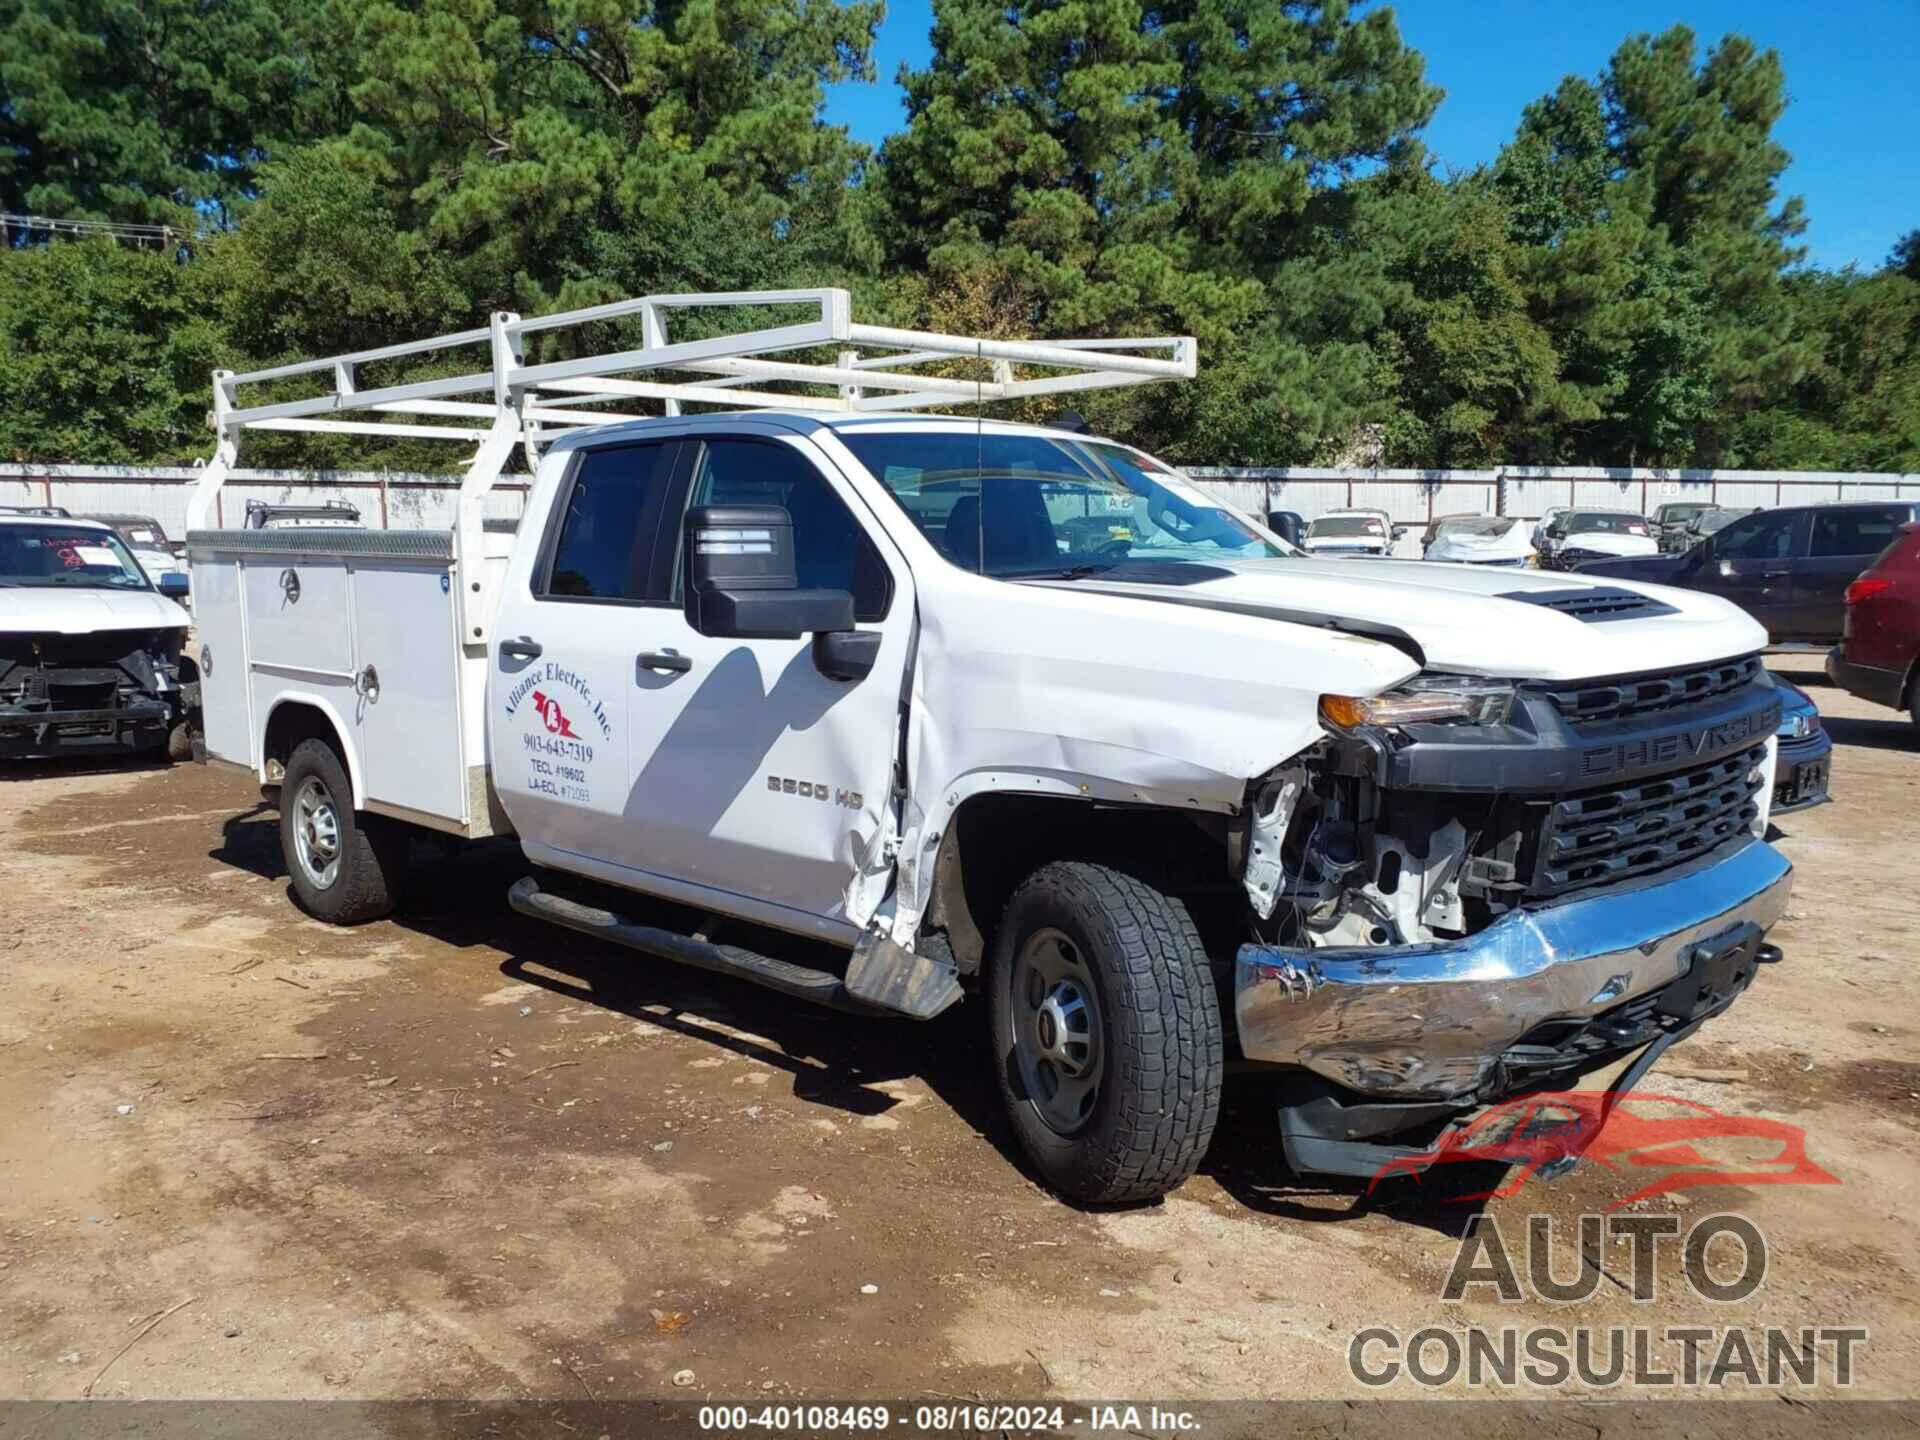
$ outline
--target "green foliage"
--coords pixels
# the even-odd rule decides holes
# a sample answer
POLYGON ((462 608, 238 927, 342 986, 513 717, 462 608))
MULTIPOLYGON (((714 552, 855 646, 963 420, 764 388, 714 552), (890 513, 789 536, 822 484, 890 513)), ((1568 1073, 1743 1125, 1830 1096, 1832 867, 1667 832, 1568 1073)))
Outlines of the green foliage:
POLYGON ((221 352, 221 339, 207 313, 206 295, 195 267, 169 255, 92 240, 0 252, 0 456, 12 461, 182 462, 211 448, 205 418, 209 405, 208 377, 221 352))
POLYGON ((926 71, 903 74, 910 124, 883 147, 881 187, 890 208, 892 248, 903 261, 942 273, 990 262, 1033 291, 1036 326, 1045 333, 1151 326, 1189 331, 1212 343, 1258 328, 1273 267, 1303 229, 1316 193, 1364 161, 1385 159, 1428 118, 1440 95, 1422 82, 1420 58, 1403 47, 1388 9, 1354 18, 1347 3, 1282 4, 1275 0, 1188 0, 1153 7, 1136 0, 936 0, 933 62, 926 71))
POLYGON ((703 272, 713 284, 765 268, 758 255, 839 219, 864 152, 840 130, 817 122, 825 83, 870 74, 868 58, 881 0, 501 0, 335 0, 339 24, 359 57, 360 77, 349 90, 358 121, 340 142, 355 162, 391 185, 401 227, 422 232, 457 261, 473 296, 483 305, 532 311, 599 302, 617 293, 653 288, 657 269, 703 272), (702 241, 685 255, 678 248, 691 223, 702 241), (627 245, 599 243, 607 234, 626 238, 627 245))
MULTIPOLYGON (((1201 339, 1201 377, 1187 385, 1095 392, 1074 401, 1095 426, 1188 462, 1307 464, 1372 453, 1398 464, 1566 463, 1920 468, 1920 230, 1904 238, 1878 274, 1802 269, 1799 201, 1778 194, 1787 156, 1772 134, 1788 100, 1779 57, 1733 35, 1703 53, 1685 27, 1629 38, 1596 76, 1571 76, 1521 112, 1512 142, 1483 170, 1436 176, 1417 137, 1441 100, 1384 5, 1341 0, 936 0, 932 62, 902 76, 910 119, 876 157, 820 118, 825 84, 869 75, 880 0, 26 0, 0 0, 0 206, 44 214, 172 223, 188 238, 167 253, 71 242, 0 249, 0 451, 38 459, 180 459, 206 451, 207 371, 251 368, 475 326, 499 308, 534 313, 649 292, 849 285, 863 317, 989 336, 1190 332, 1201 339)), ((249 441, 259 462, 447 466, 447 446, 282 434, 249 441)), ((359 377, 364 385, 421 373, 416 362, 389 362, 359 377)), ((632 324, 611 321, 592 344, 628 343, 632 324)), ((697 312, 675 322, 684 337, 724 318, 697 312)), ((1060 407, 1037 399, 1015 413, 1042 420, 1060 407)))
POLYGON ((191 232, 202 208, 224 211, 248 192, 258 154, 294 127, 297 98, 311 78, 298 47, 289 47, 283 9, 271 0, 0 0, 0 209, 45 215, 171 224, 191 232))

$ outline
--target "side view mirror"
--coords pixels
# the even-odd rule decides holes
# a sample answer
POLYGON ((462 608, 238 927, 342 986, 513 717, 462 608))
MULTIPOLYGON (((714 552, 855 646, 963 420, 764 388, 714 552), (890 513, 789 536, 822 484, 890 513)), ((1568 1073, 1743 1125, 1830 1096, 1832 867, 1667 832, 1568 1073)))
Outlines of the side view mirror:
POLYGON ((1404 538, 1411 527, 1404 525, 1396 525, 1392 527, 1391 536, 1392 540, 1396 542, 1404 538))
POLYGON ((177 601, 186 597, 189 592, 189 580, 186 575, 176 572, 167 572, 160 577, 156 587, 161 595, 177 601))
POLYGON ((815 664, 829 678, 855 681, 871 671, 879 649, 880 633, 856 631, 853 595, 845 589, 801 588, 797 584, 792 519, 782 506, 699 506, 688 512, 685 528, 684 603, 686 618, 695 631, 711 638, 796 639, 812 633, 815 664))

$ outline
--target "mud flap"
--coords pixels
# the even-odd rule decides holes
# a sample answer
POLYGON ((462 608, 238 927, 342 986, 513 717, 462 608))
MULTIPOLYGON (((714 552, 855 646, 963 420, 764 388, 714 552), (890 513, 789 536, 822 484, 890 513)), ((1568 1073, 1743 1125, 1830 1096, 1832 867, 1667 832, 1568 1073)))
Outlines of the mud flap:
POLYGON ((869 928, 856 946, 843 981, 848 992, 866 1003, 921 1020, 935 1018, 963 996, 953 967, 902 947, 876 928, 869 928))

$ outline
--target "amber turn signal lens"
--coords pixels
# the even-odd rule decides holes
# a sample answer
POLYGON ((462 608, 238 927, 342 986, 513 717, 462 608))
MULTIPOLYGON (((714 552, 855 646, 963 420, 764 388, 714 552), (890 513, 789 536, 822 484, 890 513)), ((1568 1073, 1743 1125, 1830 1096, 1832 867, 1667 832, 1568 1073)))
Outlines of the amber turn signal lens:
POLYGON ((1322 720, 1328 724, 1340 729, 1352 729, 1367 724, 1369 720, 1369 707, 1365 701, 1355 697, 1324 693, 1319 700, 1319 713, 1322 720))

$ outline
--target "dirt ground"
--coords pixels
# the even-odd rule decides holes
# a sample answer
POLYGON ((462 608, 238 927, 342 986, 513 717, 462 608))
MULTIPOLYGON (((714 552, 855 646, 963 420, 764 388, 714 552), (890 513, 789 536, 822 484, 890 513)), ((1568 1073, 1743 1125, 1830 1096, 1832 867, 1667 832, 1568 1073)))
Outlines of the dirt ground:
MULTIPOLYGON (((1778 964, 1641 1088, 1806 1128, 1808 1154, 1837 1186, 1707 1185, 1634 1205, 1636 1213, 1744 1213, 1765 1231, 1771 1266, 1752 1298, 1714 1306, 1681 1287, 1670 1248, 1654 1305, 1629 1299, 1623 1250, 1591 1257, 1607 1281, 1575 1306, 1440 1296, 1472 1204, 1448 1177, 1386 1187, 1295 1179, 1282 1164, 1267 1091, 1233 1079, 1204 1172, 1161 1205, 1097 1213, 1064 1205, 1025 1174, 989 1089, 973 1001, 926 1028, 811 1011, 742 985, 647 960, 515 917, 503 896, 524 869, 510 846, 421 865, 413 907, 394 921, 340 931, 302 917, 288 900, 274 817, 243 777, 196 767, 13 766, 0 773, 0 1271, 0 1397, 139 1398, 771 1399, 1334 1398, 1373 1395, 1348 1374, 1348 1341, 1365 1325, 1866 1325, 1853 1394, 1905 1400, 1920 1390, 1920 1291, 1912 1205, 1920 1170, 1920 1015, 1911 978, 1920 926, 1920 742, 1904 719, 1828 688, 1807 660, 1779 664, 1817 697, 1837 741, 1831 805, 1780 822, 1799 880, 1778 964)), ((1538 1212, 1565 1223, 1628 1195, 1648 1178, 1592 1164, 1485 1204, 1511 1238, 1538 1212)))

